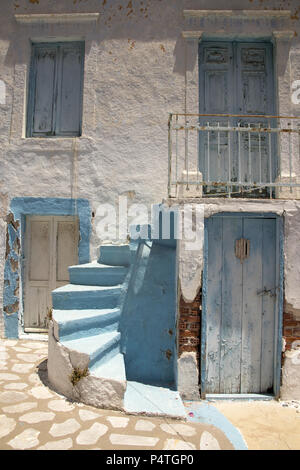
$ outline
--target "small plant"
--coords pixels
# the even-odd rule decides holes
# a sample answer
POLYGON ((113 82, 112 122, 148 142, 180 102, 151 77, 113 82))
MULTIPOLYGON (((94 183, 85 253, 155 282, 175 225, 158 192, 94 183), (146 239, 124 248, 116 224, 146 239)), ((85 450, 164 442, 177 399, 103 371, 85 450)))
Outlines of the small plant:
POLYGON ((48 321, 51 321, 52 320, 52 316, 53 308, 47 308, 47 317, 48 321))
POLYGON ((79 381, 83 378, 88 376, 89 375, 89 371, 87 366, 85 369, 81 369, 76 367, 72 369, 74 370, 70 376, 70 380, 73 386, 76 386, 79 381))

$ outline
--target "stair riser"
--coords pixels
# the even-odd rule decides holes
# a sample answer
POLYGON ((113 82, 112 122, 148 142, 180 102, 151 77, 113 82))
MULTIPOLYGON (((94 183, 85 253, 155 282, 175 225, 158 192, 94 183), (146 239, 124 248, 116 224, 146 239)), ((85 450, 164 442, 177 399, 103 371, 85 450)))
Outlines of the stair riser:
POLYGON ((130 266, 131 257, 130 252, 129 245, 119 246, 112 246, 106 245, 108 246, 100 246, 100 253, 98 258, 98 262, 102 264, 114 266, 130 266))
POLYGON ((77 339, 97 335, 102 335, 100 334, 116 331, 118 331, 119 323, 117 320, 117 322, 99 326, 94 325, 89 327, 85 329, 81 328, 75 329, 59 330, 59 337, 61 341, 77 339))
POLYGON ((104 364, 113 357, 120 353, 120 341, 109 346, 106 350, 99 353, 94 357, 91 357, 90 360, 89 364, 89 368, 92 372, 93 367, 97 366, 97 367, 104 364))
POLYGON ((52 293, 53 305, 54 309, 68 310, 73 309, 94 309, 115 308, 118 306, 121 289, 116 289, 111 292, 82 292, 58 293, 54 292, 52 293))
POLYGON ((113 286, 118 285, 123 283, 127 273, 127 269, 125 268, 119 270, 115 269, 110 271, 111 270, 99 269, 79 269, 69 269, 70 277, 70 282, 73 284, 80 285, 103 286, 113 286))

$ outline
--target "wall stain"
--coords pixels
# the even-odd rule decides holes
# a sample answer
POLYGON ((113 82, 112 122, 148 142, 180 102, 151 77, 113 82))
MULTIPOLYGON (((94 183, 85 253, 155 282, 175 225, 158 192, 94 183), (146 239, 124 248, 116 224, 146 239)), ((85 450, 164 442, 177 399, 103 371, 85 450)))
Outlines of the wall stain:
POLYGON ((172 353, 170 349, 167 349, 165 352, 166 357, 169 361, 171 359, 172 355, 172 353))

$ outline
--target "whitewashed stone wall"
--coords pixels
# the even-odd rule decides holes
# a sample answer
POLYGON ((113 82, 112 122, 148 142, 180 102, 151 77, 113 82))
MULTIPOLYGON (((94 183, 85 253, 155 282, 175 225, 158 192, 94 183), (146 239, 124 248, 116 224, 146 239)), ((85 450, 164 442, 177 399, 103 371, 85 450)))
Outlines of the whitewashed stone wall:
MULTIPOLYGON (((217 33, 226 37, 233 34, 272 38, 276 44, 277 58, 276 65, 279 114, 300 114, 300 105, 291 104, 292 81, 300 79, 300 40, 299 1, 284 2, 277 0, 254 1, 244 0, 232 0, 226 3, 226 9, 274 11, 289 9, 292 15, 284 19, 263 20, 258 16, 250 22, 228 16, 198 20, 195 27, 184 18, 183 11, 187 9, 224 9, 224 0, 211 0, 208 5, 206 0, 87 0, 83 2, 70 0, 45 1, 41 0, 1 0, 0 21, 0 78, 5 84, 5 101, 0 100, 0 301, 2 296, 6 225, 5 221, 11 199, 18 196, 80 198, 88 199, 94 212, 100 203, 117 203, 119 195, 129 195, 132 202, 139 202, 149 205, 159 202, 167 196, 167 121, 169 112, 198 112, 198 85, 197 40, 185 42, 182 31, 197 29, 208 34, 217 33), (30 41, 63 40, 85 39, 86 48, 84 84, 83 136, 75 139, 25 139, 26 106, 30 57, 30 41), (28 14, 97 12, 101 14, 95 23, 53 23, 23 24, 17 22, 14 15, 28 14)), ((285 256, 289 263, 285 269, 286 294, 292 307, 300 309, 300 291, 297 284, 300 279, 300 265, 297 234, 299 226, 298 206, 292 206, 286 224, 288 235, 285 246, 285 256)), ((99 242, 94 223, 91 244, 91 254, 94 259, 99 242)))

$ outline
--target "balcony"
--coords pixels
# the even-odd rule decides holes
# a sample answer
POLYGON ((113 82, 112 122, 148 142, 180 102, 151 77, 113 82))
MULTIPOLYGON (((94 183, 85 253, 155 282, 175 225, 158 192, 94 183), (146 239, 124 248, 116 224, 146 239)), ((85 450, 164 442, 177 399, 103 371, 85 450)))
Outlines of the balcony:
POLYGON ((239 115, 220 114, 216 115, 192 114, 170 114, 168 124, 168 193, 170 198, 220 197, 300 199, 300 117, 239 115))

